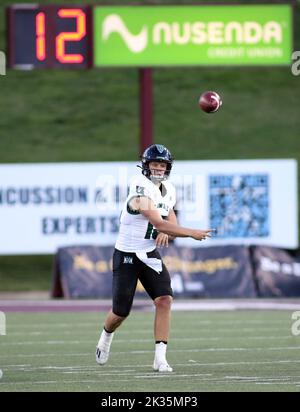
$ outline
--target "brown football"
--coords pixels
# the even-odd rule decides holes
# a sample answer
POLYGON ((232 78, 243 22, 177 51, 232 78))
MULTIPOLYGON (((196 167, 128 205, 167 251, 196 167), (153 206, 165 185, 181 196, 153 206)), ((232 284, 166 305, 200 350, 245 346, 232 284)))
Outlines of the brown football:
POLYGON ((222 101, 218 93, 217 93, 213 91, 207 91, 203 93, 202 93, 199 99, 199 105, 202 110, 208 113, 212 113, 217 112, 221 105, 222 105, 222 101))

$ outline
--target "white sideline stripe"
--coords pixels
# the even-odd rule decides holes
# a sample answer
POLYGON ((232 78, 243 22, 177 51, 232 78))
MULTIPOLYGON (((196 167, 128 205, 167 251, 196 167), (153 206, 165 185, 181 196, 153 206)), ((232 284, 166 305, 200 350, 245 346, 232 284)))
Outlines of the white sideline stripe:
MULTIPOLYGON (((99 371, 93 371, 92 373, 96 374, 98 376, 116 376, 116 372, 118 376, 129 376, 131 377, 138 372, 132 370, 124 372, 124 371, 109 372, 105 372, 101 371, 97 370, 99 371)), ((61 373, 66 374, 76 374, 85 373, 88 371, 64 371, 61 373)), ((91 373, 90 370, 89 373, 91 373)))
POLYGON ((192 378, 197 377, 201 377, 206 380, 211 380, 206 376, 210 376, 213 374, 178 374, 175 372, 168 374, 163 374, 155 373, 151 372, 151 373, 140 375, 132 376, 137 379, 142 378, 175 378, 188 377, 192 378))
POLYGON ((299 384, 300 382, 273 382, 275 383, 271 382, 253 382, 257 385, 292 385, 299 386, 299 384))
POLYGON ((272 302, 245 302, 247 301, 237 302, 232 301, 228 302, 211 302, 213 303, 205 302, 174 302, 172 305, 172 311, 196 311, 200 310, 207 311, 220 311, 251 310, 253 309, 258 310, 290 310, 294 311, 300 309, 300 303, 294 303, 272 302))
MULTIPOLYGON (((265 384, 272 385, 276 387, 279 385, 288 385, 292 387, 292 388, 300 386, 300 382, 280 382, 268 383, 252 381, 248 382, 246 381, 244 382, 235 382, 239 384, 252 383, 256 385, 261 385, 265 384)), ((88 380, 90 381, 85 380, 83 381, 71 380, 66 381, 70 384, 95 384, 98 386, 98 390, 100 390, 99 385, 100 384, 99 380, 88 380)), ((173 376, 173 379, 178 382, 182 381, 186 381, 186 377, 182 378, 174 379, 175 377, 171 374, 167 375, 168 374, 158 374, 151 377, 153 379, 169 379, 173 376)), ((230 382, 218 379, 212 380, 195 377, 193 380, 203 382, 210 381, 216 384, 229 384, 230 382)), ((61 382, 59 381, 46 382, 32 382, 32 384, 61 384, 61 382)), ((108 379, 104 383, 114 383, 117 381, 108 379)), ((128 379, 119 379, 118 382, 127 382, 128 384, 128 379)), ((139 376, 138 379, 143 378, 139 376)), ((0 384, 0 385, 4 385, 4 383, 0 384)), ((31 388, 31 382, 30 384, 30 390, 31 388)), ((20 383, 22 382, 17 382, 20 383)))
MULTIPOLYGON (((187 335, 192 335, 200 332, 202 334, 209 334, 213 333, 214 335, 219 334, 234 334, 242 332, 251 332, 258 333, 262 336, 265 335, 265 332, 285 332, 290 331, 292 323, 288 321, 276 327, 264 327, 263 325, 260 327, 247 327, 241 328, 242 327, 231 328, 221 328, 217 325, 213 325, 213 328, 204 328, 200 327, 196 330, 191 330, 191 325, 184 327, 180 327, 180 331, 176 331, 176 335, 180 334, 187 335)), ((59 335, 78 335, 87 334, 91 336, 95 333, 98 334, 102 331, 102 328, 97 328, 93 327, 90 331, 83 331, 79 329, 75 330, 74 329, 73 325, 69 325, 72 330, 53 330, 42 331, 44 330, 36 331, 30 331, 30 330, 22 332, 12 330, 11 324, 7 331, 7 335, 4 337, 11 336, 24 336, 25 333, 27 337, 28 336, 33 336, 52 335, 55 333, 59 335)), ((144 329, 137 329, 133 332, 129 330, 120 330, 117 332, 117 336, 121 337, 136 335, 149 335, 149 327, 144 329)), ((192 327, 196 327, 199 325, 195 325, 192 327)))
MULTIPOLYGON (((285 319, 281 320, 274 320, 270 319, 262 321, 253 319, 245 320, 226 320, 222 321, 216 320, 210 321, 212 320, 197 320, 196 324, 204 324, 217 326, 220 325, 222 326, 227 324, 230 325, 236 324, 236 325, 248 323, 246 324, 253 324, 257 325, 261 324, 263 327, 267 323, 276 325, 284 324, 285 319)), ((70 322, 68 323, 35 323, 33 327, 39 327, 37 328, 43 327, 48 329, 50 327, 68 327, 73 328, 73 324, 70 322)), ((89 326, 95 327, 95 323, 99 325, 99 318, 93 322, 76 322, 76 326, 91 327, 89 326)), ((28 328, 28 324, 20 323, 16 323, 10 322, 10 327, 18 328, 21 327, 28 328)), ((145 324, 145 320, 134 319, 134 324, 145 324)), ((129 331, 124 331, 123 329, 122 333, 132 333, 129 331)), ((187 324, 183 322, 182 326, 184 327, 187 324)), ((130 318, 127 322, 127 324, 130 323, 130 318)), ((102 323, 100 323, 100 327, 102 327, 102 323)), ((291 320, 288 317, 287 320, 291 320)), ((148 322, 152 322, 152 318, 151 320, 148 322)), ((147 330, 146 328, 142 330, 147 330)))
MULTIPOLYGON (((292 387, 300 387, 300 382, 289 382, 291 383, 286 382, 268 383, 251 381, 250 383, 255 383, 253 384, 260 385, 277 385, 275 386, 282 385, 289 385, 292 387)), ((99 380, 91 380, 87 381, 85 380, 77 381, 67 380, 68 384, 94 384, 101 385, 101 381, 100 383, 99 380)), ((29 383, 31 384, 27 384, 30 388, 32 390, 31 386, 34 384, 41 385, 46 384, 50 385, 51 384, 59 385, 62 383, 59 381, 33 381, 29 383)), ((13 383, 9 382, 7 383, 1 382, 0 386, 4 386, 7 385, 12 386, 20 384, 26 385, 26 383, 18 382, 13 383)), ((161 374, 153 377, 152 378, 160 379, 164 378, 168 378, 168 374, 161 374)), ((225 381, 219 380, 214 381, 217 385, 218 383, 223 384, 230 383, 225 381)), ((128 382, 128 379, 119 379, 118 382, 128 382)), ((106 380, 105 383, 115 383, 115 380, 106 380)), ((186 377, 181 379, 177 379, 178 382, 182 381, 186 381, 186 377)), ((195 376, 195 381, 203 381, 203 379, 199 379, 195 376)), ((250 382, 237 382, 240 383, 248 383, 250 382)), ((97 388, 100 390, 102 387, 97 388)), ((143 378, 142 376, 138 379, 143 378)))
MULTIPOLYGON (((40 307, 48 307, 57 308, 62 307, 67 308, 69 307, 74 308, 74 307, 78 308, 82 307, 87 308, 91 308, 98 307, 100 312, 102 306, 107 306, 111 307, 112 305, 111 299, 104 300, 90 299, 78 299, 60 299, 59 300, 53 299, 26 299, 28 300, 21 299, 0 299, 0 305, 14 307, 18 307, 22 306, 26 307, 30 307, 34 306, 38 309, 40 307)), ((155 306, 150 298, 149 299, 141 300, 136 299, 133 303, 133 310, 140 308, 149 307, 151 308, 155 306)))
MULTIPOLYGON (((232 339, 232 336, 223 336, 221 337, 188 337, 184 338, 178 337, 172 337, 172 342, 175 341, 218 341, 228 339, 232 339)), ((251 336, 247 337, 247 340, 267 340, 293 339, 296 337, 292 335, 272 336, 266 336, 261 335, 257 336, 251 336)), ((121 339, 115 338, 113 343, 127 343, 132 342, 130 343, 143 342, 153 342, 153 338, 145 339, 121 339)), ((24 344, 28 344, 32 342, 39 343, 38 341, 26 341, 28 342, 10 343, 11 345, 16 344, 20 345, 24 344)), ((87 343, 91 343, 93 340, 80 340, 80 342, 87 343)), ((71 343, 75 341, 69 340, 65 340, 62 342, 71 343)), ((235 337, 235 339, 246 339, 242 336, 240 337, 235 337)), ((1 342, 0 347, 6 343, 8 342, 1 342)), ((11 337, 13 334, 8 335, 11 337)), ((27 335, 31 335, 29 332, 27 335)), ((25 334, 20 334, 23 336, 25 334)), ((75 333, 78 334, 78 332, 75 333)))
MULTIPOLYGON (((201 328, 200 331, 202 333, 221 333, 228 332, 226 333, 247 332, 257 332, 274 331, 278 332, 281 330, 283 331, 290 330, 290 325, 289 322, 281 324, 282 328, 280 329, 277 327, 267 327, 257 328, 259 327, 251 328, 218 328, 216 324, 214 329, 207 329, 201 328)), ((138 334, 149 334, 149 328, 146 329, 140 329, 133 332, 127 331, 118 331, 118 336, 126 335, 131 334, 129 335, 138 334)), ((24 332, 11 332, 8 330, 7 336, 24 336, 24 332)), ((55 333, 62 334, 79 334, 78 330, 72 331, 58 331, 55 333)), ((53 335, 53 331, 39 332, 38 333, 34 332, 27 332, 26 330, 26 335, 29 335, 30 333, 34 333, 37 335, 49 334, 53 335)), ((183 328, 182 333, 186 335, 186 333, 193 334, 193 331, 186 332, 183 328)), ((194 332, 199 333, 199 330, 194 332)))
MULTIPOLYGON (((216 348, 194 349, 168 349, 168 353, 171 352, 208 352, 229 351, 260 351, 275 350, 273 351, 280 350, 299 350, 300 346, 288 346, 284 347, 258 347, 248 348, 242 347, 226 348, 220 347, 222 348, 216 348)), ((142 351, 143 350, 138 350, 136 351, 130 351, 129 353, 135 354, 152 353, 153 351, 146 350, 142 351)), ((113 352, 116 354, 122 354, 122 355, 127 353, 129 352, 113 352)))
MULTIPOLYGON (((191 330, 192 325, 184 325, 180 326, 180 332, 184 334, 189 333, 195 333, 201 331, 201 333, 222 333, 226 332, 231 333, 243 331, 244 332, 255 332, 274 331, 290 329, 291 323, 292 322, 286 321, 277 326, 273 326, 265 327, 264 325, 252 327, 224 327, 226 325, 222 324, 223 328, 218 326, 218 324, 213 324, 210 328, 202 327, 196 324, 192 327, 198 327, 198 330, 191 330)), ((48 334, 59 333, 66 334, 79 333, 78 330, 74 330, 74 325, 69 325, 70 330, 60 330, 58 327, 57 331, 47 329, 46 331, 42 330, 36 331, 31 329, 27 326, 28 330, 24 331, 19 331, 19 328, 12 328, 12 325, 10 325, 6 335, 23 336, 25 334, 30 333, 38 335, 41 334, 48 334)), ((117 335, 123 335, 142 334, 149 333, 149 328, 152 327, 152 322, 148 328, 139 328, 137 324, 137 329, 133 332, 129 330, 119 330, 117 335)), ((90 328, 91 332, 95 331, 98 332, 102 331, 102 328, 96 328, 94 326, 90 328)), ((85 329, 83 333, 87 332, 85 329)))
MULTIPOLYGON (((217 341, 229 339, 232 339, 232 336, 223 336, 221 337, 201 337, 195 338, 191 337, 187 338, 176 337, 172 337, 171 341, 178 341, 182 340, 189 341, 217 341)), ((260 335, 258 336, 251 336, 247 337, 247 340, 274 340, 293 339, 296 337, 292 335, 272 336, 266 336, 260 335)), ((145 339, 119 339, 115 336, 114 343, 135 342, 153 342, 153 338, 145 339)), ((43 336, 48 334, 53 335, 52 332, 45 333, 41 332, 37 333, 28 333, 27 331, 26 336, 43 336)), ((72 332, 60 332, 59 335, 78 335, 78 331, 74 331, 72 332)), ((24 336, 24 333, 10 333, 9 338, 13 336, 24 336)), ((245 339, 244 335, 239 337, 235 337, 235 340, 240 339, 245 339)), ((1 342, 0 347, 6 343, 8 342, 1 342)), ((83 342, 89 342, 87 341, 80 341, 83 342)), ((118 334, 120 337, 121 333, 118 334)), ((149 332, 147 329, 147 333, 149 332)), ((183 333, 184 335, 187 333, 183 333)), ((192 333, 189 334, 192 335, 192 333)))
MULTIPOLYGON (((287 381, 295 378, 299 379, 299 376, 286 375, 276 378, 265 376, 231 376, 217 377, 209 378, 209 380, 220 379, 224 379, 229 380, 233 382, 238 381, 253 380, 276 381, 287 381)), ((117 377, 121 375, 127 375, 128 372, 131 377, 136 377, 151 377, 156 376, 153 370, 145 373, 139 374, 137 371, 131 370, 127 372, 121 371, 114 371, 114 373, 110 372, 94 372, 101 376, 108 376, 112 375, 117 377)), ((176 371, 171 375, 167 375, 170 376, 183 377, 181 376, 189 377, 199 376, 206 377, 210 377, 214 375, 211 373, 176 373, 176 371)), ((86 371, 69 371, 61 373, 67 374, 86 373, 86 371)), ((150 367, 150 365, 147 366, 150 367)))
MULTIPOLYGON (((286 360, 264 361, 249 361, 227 362, 219 362, 203 363, 192 360, 188 360, 192 363, 172 363, 173 367, 182 366, 187 367, 210 366, 212 367, 219 366, 250 365, 266 365, 296 363, 300 363, 300 360, 286 360)), ((102 371, 103 369, 99 369, 98 365, 92 366, 42 366, 36 367, 29 365, 5 365, 3 369, 12 369, 16 368, 16 370, 36 371, 51 370, 55 371, 74 370, 82 371, 86 372, 89 371, 94 372, 96 367, 96 371, 102 371)), ((133 364, 129 365, 108 365, 109 369, 124 368, 132 368, 133 364)), ((134 365, 135 368, 141 368, 152 367, 152 364, 145 364, 141 365, 134 365)), ((113 372, 118 374, 119 370, 118 369, 113 372)), ((120 369, 120 373, 124 370, 120 369)))
MULTIPOLYGON (((36 345, 34 344, 42 345, 46 345, 75 344, 83 344, 87 343, 91 344, 91 340, 60 340, 58 341, 42 341, 8 342, 0 342, 0 346, 17 346, 36 345)), ((121 343, 119 344, 126 343, 144 343, 148 342, 152 343, 155 341, 152 339, 135 339, 125 340, 127 339, 121 340, 114 340, 114 344, 121 343)), ((172 341, 207 341, 205 340, 214 341, 219 341, 221 338, 173 338, 172 341)))
MULTIPOLYGON (((172 307, 174 311, 197 311, 201 310, 206 311, 216 311, 255 310, 300 310, 300 305, 299 300, 296 299, 292 302, 274 300, 270 301, 261 299, 243 300, 226 299, 219 301, 215 300, 195 301, 177 301, 173 302, 172 307)), ((36 300, 32 301, 24 300, 1 300, 0 304, 7 307, 26 306, 32 307, 31 306, 35 305, 36 309, 45 307, 56 308, 58 307, 71 308, 70 310, 76 306, 77 308, 86 307, 93 309, 98 306, 100 307, 94 311, 102 312, 103 305, 107 306, 111 306, 111 300, 63 300, 59 301, 51 300, 36 300)), ((142 301, 136 300, 134 302, 134 309, 140 307, 148 311, 154 311, 154 306, 151 300, 142 301)))
MULTIPOLYGON (((14 342, 1 342, 0 346, 17 346, 36 345, 34 344, 43 345, 76 344, 83 344, 87 343, 92 344, 91 340, 60 340, 54 341, 56 340, 50 341, 36 341, 14 342)), ((231 338, 233 337, 229 336, 227 337, 218 338, 216 337, 210 337, 206 338, 202 337, 198 338, 172 338, 172 342, 179 341, 185 341, 189 342, 198 341, 218 341, 231 338)), ((149 342, 149 343, 153 342, 153 339, 115 339, 113 344, 124 343, 145 343, 149 342)), ((246 339, 260 340, 262 339, 264 340, 268 339, 269 340, 292 339, 295 337, 291 335, 284 336, 266 336, 250 337, 246 339)), ((245 339, 245 337, 240 337, 240 339, 245 339)))
MULTIPOLYGON (((118 330, 117 336, 123 337, 123 335, 144 334, 149 335, 149 328, 147 329, 143 329, 135 330, 133 333, 128 330, 118 330)), ((40 336, 53 335, 54 331, 53 330, 49 331, 50 330, 42 331, 34 331, 34 330, 30 332, 26 331, 26 336, 40 336)), ((55 332, 61 335, 66 335, 71 336, 81 334, 77 330, 71 329, 73 330, 65 330, 55 332)), ((11 332, 11 331, 7 334, 10 336, 24 336, 24 332, 11 332)), ((211 332, 216 333, 215 330, 210 329, 205 329, 201 328, 200 331, 202 333, 211 332)), ((191 330, 187 333, 191 336, 195 333, 199 333, 199 330, 191 330)), ((226 332, 227 331, 232 331, 236 332, 241 330, 241 328, 237 329, 230 329, 226 328, 226 332)), ((253 328, 256 332, 260 332, 259 328, 253 328)), ((220 331, 223 333, 225 329, 218 329, 216 332, 220 331)), ((247 339, 254 339, 250 335, 247 339)), ((264 337, 265 336, 267 340, 268 337, 264 335, 258 335, 264 337)), ((283 327, 282 330, 287 329, 286 327, 283 327)), ((90 331, 90 336, 94 335, 90 331)), ((225 340, 229 336, 224 336, 225 340)), ((276 328, 277 331, 280 331, 280 329, 276 328)), ((116 336, 115 340, 119 340, 116 336)), ((198 339, 206 339, 202 337, 198 339)), ((290 331, 290 324, 288 328, 290 331)), ((273 327, 272 330, 276 330, 273 327)), ((173 340, 178 338, 172 338, 173 340)), ((222 339, 220 338, 214 338, 217 339, 222 339)))
MULTIPOLYGON (((29 385, 31 386, 33 384, 57 384, 61 385, 62 383, 61 381, 57 380, 54 380, 50 381, 40 381, 20 382, 0 382, 0 386, 9 385, 29 385)), ((63 382, 68 384, 71 383, 83 384, 81 383, 96 383, 99 385, 101 385, 101 381, 97 380, 67 380, 63 382)), ((128 382, 128 379, 121 380, 119 381, 124 381, 128 382)), ((113 382, 113 381, 114 380, 110 381, 113 382)))
MULTIPOLYGON (((197 374, 193 375, 185 374, 179 375, 181 374, 176 375, 176 373, 166 374, 161 374, 153 372, 148 375, 143 375, 131 376, 131 378, 140 379, 140 378, 153 379, 173 379, 179 381, 184 380, 185 382, 187 377, 193 378, 194 380, 208 382, 212 382, 226 384, 233 384, 231 383, 240 384, 250 383, 259 384, 280 385, 284 385, 299 386, 300 382, 299 381, 283 382, 280 381, 272 382, 263 381, 263 377, 260 382, 255 379, 231 381, 225 378, 220 377, 212 378, 202 376, 201 374, 197 376, 197 374)), ((61 384, 61 380, 54 380, 50 381, 46 381, 14 382, 0 382, 0 386, 11 385, 20 385, 47 384, 61 384)), ((74 383, 78 384, 91 383, 101 384, 102 381, 89 379, 90 380, 65 380, 64 383, 66 384, 74 383)), ((128 379, 118 379, 118 382, 128 382, 128 379)), ((114 383, 117 381, 114 379, 110 380, 106 380, 105 383, 111 382, 114 383)))
MULTIPOLYGON (((272 350, 270 351, 285 350, 299 350, 300 346, 287 346, 283 347, 260 347, 246 348, 242 347, 226 348, 220 348, 186 349, 169 349, 168 353, 173 352, 171 353, 178 352, 194 353, 201 352, 228 352, 241 351, 245 352, 258 351, 265 351, 272 350)), ((58 354, 22 354, 18 352, 17 354, 1 355, 0 354, 0 358, 17 357, 29 358, 32 357, 37 357, 58 356, 58 354)), ((153 353, 153 350, 137 350, 133 351, 125 351, 113 352, 114 355, 135 354, 142 354, 153 353)), ((94 356, 91 352, 88 353, 76 354, 71 354, 71 353, 62 355, 65 357, 70 356, 68 357, 81 356, 94 356)))
POLYGON ((291 376, 282 376, 277 378, 262 376, 225 376, 226 379, 235 380, 261 380, 276 381, 287 380, 293 377, 291 376))
MULTIPOLYGON (((44 322, 46 323, 37 324, 39 323, 34 323, 33 327, 43 328, 43 327, 47 329, 50 327, 61 327, 63 328, 68 327, 73 328, 73 322, 72 324, 73 319, 68 323, 52 323, 54 324, 44 322)), ((98 320, 94 322, 76 322, 76 326, 85 327, 95 327, 95 324, 99 324, 98 320)), ((29 325, 27 324, 22 323, 22 324, 10 322, 10 327, 13 328, 29 328, 29 325)))

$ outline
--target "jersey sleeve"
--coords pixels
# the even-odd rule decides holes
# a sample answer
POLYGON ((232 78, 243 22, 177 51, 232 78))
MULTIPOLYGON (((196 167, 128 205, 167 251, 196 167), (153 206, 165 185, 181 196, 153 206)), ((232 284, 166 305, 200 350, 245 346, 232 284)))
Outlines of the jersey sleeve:
POLYGON ((148 185, 146 185, 144 181, 143 181, 135 180, 137 181, 133 181, 130 186, 129 196, 130 198, 137 197, 146 197, 150 198, 154 203, 155 201, 155 197, 154 193, 148 185))

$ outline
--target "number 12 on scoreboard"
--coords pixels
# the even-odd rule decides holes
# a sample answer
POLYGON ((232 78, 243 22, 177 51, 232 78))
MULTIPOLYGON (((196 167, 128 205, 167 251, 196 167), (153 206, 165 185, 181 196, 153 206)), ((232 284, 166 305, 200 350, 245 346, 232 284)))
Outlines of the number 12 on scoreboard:
POLYGON ((7 10, 8 36, 9 53, 8 58, 9 67, 32 68, 70 67, 87 68, 91 66, 92 58, 91 13, 90 6, 56 6, 54 5, 44 6, 25 4, 11 6, 7 10))

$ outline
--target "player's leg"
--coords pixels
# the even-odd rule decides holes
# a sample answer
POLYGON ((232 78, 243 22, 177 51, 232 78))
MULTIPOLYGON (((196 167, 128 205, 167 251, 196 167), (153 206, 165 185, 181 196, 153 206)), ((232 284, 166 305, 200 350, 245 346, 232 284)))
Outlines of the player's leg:
POLYGON ((155 347, 155 354, 153 368, 160 372, 172 372, 173 370, 168 363, 166 357, 167 346, 169 338, 170 327, 171 317, 171 310, 172 296, 168 295, 163 295, 165 296, 160 296, 154 299, 155 309, 156 307, 154 325, 155 347))
MULTIPOLYGON (((173 292, 172 292, 170 276, 166 267, 162 262, 162 271, 159 273, 144 264, 143 270, 140 274, 139 278, 145 289, 154 302, 155 306, 154 334, 155 340, 155 354, 153 368, 160 372, 172 372, 172 369, 169 365, 166 358, 166 353, 170 330, 171 314, 171 307, 173 292)), ((149 258, 153 258, 162 259, 156 250, 147 254, 149 258)))
POLYGON ((168 341, 169 337, 170 330, 171 316, 171 312, 172 296, 168 295, 163 295, 165 296, 160 296, 154 299, 155 308, 154 331, 155 341, 168 341))
POLYGON ((110 347, 114 336, 114 332, 121 324, 126 317, 122 317, 115 314, 111 309, 106 318, 103 329, 100 336, 98 343, 96 347, 96 360, 98 364, 103 365, 108 361, 110 351, 110 347))
POLYGON ((137 282, 137 273, 139 269, 139 264, 140 264, 134 254, 122 252, 115 250, 113 258, 113 306, 106 318, 96 349, 96 362, 102 365, 106 363, 109 357, 110 349, 115 330, 119 327, 129 314, 131 309, 137 282))

